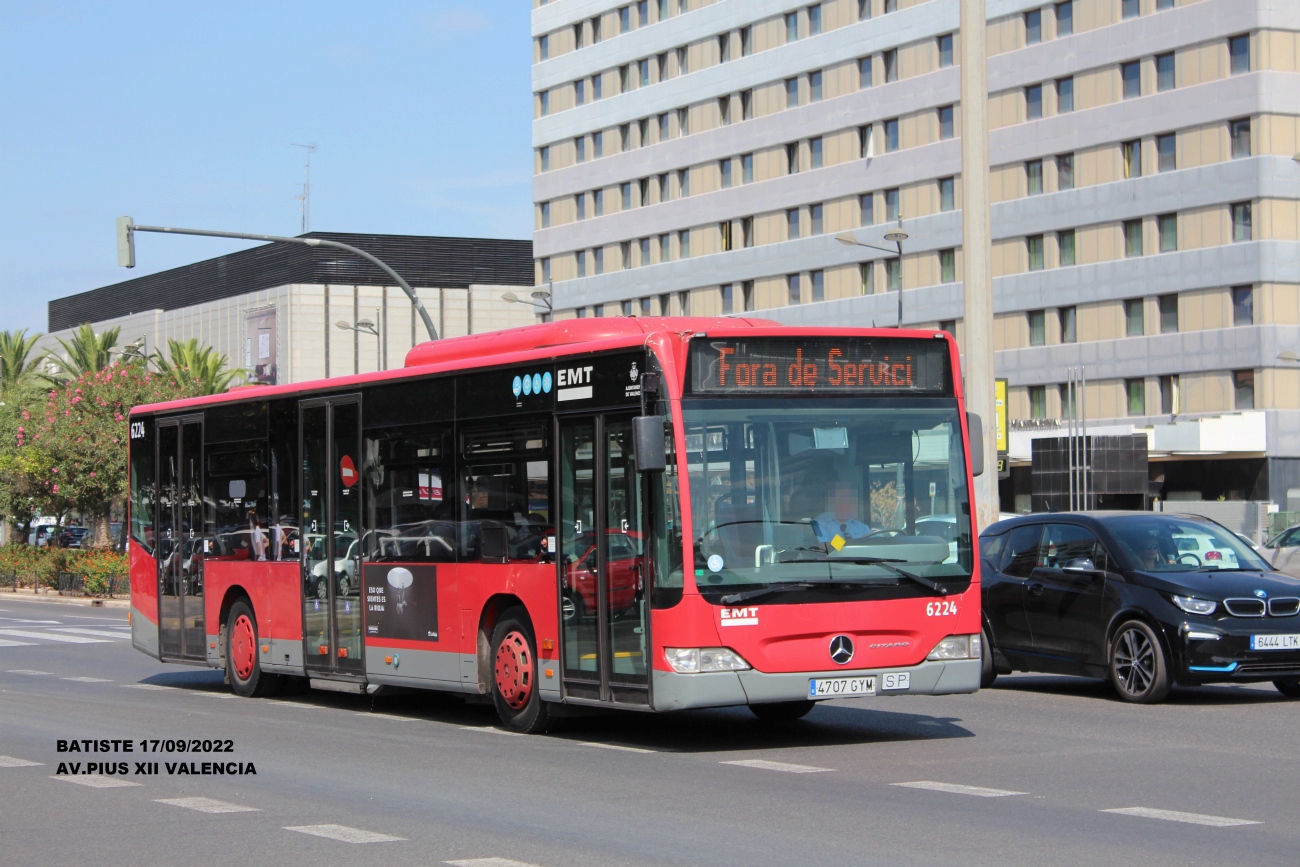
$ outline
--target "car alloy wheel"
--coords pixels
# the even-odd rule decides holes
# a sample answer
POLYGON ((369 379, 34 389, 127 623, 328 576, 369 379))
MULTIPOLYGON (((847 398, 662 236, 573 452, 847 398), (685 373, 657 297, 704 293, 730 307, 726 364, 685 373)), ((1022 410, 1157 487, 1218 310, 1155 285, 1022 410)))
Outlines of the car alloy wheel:
POLYGON ((1158 638, 1148 625, 1140 621, 1129 621, 1118 629, 1112 642, 1110 669, 1111 679, 1119 695, 1127 701, 1138 703, 1155 703, 1164 700, 1171 688, 1168 663, 1158 638))

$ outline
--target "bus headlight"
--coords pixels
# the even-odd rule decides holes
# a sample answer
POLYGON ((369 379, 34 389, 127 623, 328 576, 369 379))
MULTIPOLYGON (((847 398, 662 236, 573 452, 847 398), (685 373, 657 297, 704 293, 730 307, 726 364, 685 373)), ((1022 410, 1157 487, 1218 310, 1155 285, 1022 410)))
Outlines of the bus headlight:
POLYGON ((698 673, 751 670, 751 666, 738 654, 728 648, 665 648, 665 657, 671 668, 678 673, 698 673))
POLYGON ((979 635, 957 635, 947 637, 939 642, 927 656, 927 660, 952 660, 980 658, 981 648, 981 641, 979 635))

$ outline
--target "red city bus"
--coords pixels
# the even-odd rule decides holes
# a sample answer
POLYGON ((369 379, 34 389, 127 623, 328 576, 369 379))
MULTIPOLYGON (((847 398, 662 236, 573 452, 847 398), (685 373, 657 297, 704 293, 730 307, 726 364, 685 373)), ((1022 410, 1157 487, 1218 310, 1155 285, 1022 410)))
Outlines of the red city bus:
POLYGON ((506 727, 541 732, 560 703, 651 710, 747 705, 763 719, 794 719, 824 698, 974 692, 980 682, 980 616, 968 436, 980 437, 976 418, 967 426, 954 341, 945 332, 789 328, 759 319, 613 318, 559 322, 418 345, 400 370, 282 386, 240 388, 219 396, 138 407, 130 415, 132 642, 160 661, 221 667, 238 695, 268 695, 289 675, 326 689, 371 693, 385 687, 422 687, 491 697, 506 727))

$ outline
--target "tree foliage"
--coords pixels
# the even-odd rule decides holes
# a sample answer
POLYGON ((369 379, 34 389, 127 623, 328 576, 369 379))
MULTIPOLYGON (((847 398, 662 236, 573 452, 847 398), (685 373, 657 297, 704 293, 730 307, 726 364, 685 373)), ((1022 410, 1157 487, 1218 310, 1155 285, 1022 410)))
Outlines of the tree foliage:
POLYGON ((10 396, 34 386, 38 383, 39 367, 44 358, 43 353, 33 355, 34 346, 42 335, 38 334, 28 336, 25 329, 14 331, 0 331, 0 395, 10 396))
POLYGON ((58 386, 88 374, 93 374, 106 368, 113 364, 115 353, 121 329, 115 326, 96 334, 92 325, 87 323, 77 326, 69 340, 57 339, 62 349, 62 354, 52 353, 46 357, 60 369, 56 373, 40 375, 50 384, 58 386))
POLYGON ((230 368, 227 356, 217 353, 212 347, 200 345, 196 339, 191 338, 185 341, 168 339, 168 357, 164 358, 160 352, 154 356, 154 363, 161 376, 171 379, 182 392, 194 395, 209 395, 222 393, 243 379, 242 371, 230 368))

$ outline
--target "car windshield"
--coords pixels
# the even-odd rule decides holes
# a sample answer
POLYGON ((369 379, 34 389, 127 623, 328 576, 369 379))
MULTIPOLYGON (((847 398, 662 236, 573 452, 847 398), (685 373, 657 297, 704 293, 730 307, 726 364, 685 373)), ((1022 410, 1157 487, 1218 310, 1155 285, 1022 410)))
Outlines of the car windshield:
POLYGON ((960 423, 955 400, 820 399, 792 398, 685 401, 683 410, 694 540, 696 583, 703 591, 811 580, 896 586, 919 574, 926 582, 968 579, 972 572, 971 527, 960 423))
POLYGON ((1121 556, 1126 560, 1129 568, 1157 572, 1182 572, 1196 570, 1266 570, 1270 568, 1258 555, 1232 533, 1219 525, 1202 521, 1153 515, 1116 517, 1107 521, 1108 528, 1119 542, 1121 556))

